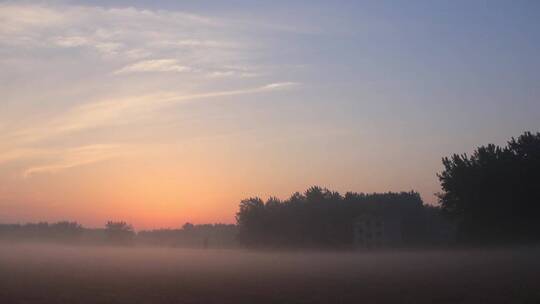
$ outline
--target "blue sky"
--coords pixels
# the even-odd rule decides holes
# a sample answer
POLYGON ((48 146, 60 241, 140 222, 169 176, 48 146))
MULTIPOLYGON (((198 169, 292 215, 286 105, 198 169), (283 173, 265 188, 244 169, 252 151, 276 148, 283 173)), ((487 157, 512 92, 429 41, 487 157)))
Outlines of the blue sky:
MULTIPOLYGON (((506 140, 527 130, 540 131, 540 25, 540 3, 536 1, 118 1, 73 1, 31 2, 0 2, 0 69, 0 203, 0 220, 78 217, 96 205, 117 207, 103 211, 118 215, 131 203, 135 210, 129 217, 146 225, 166 224, 195 217, 201 221, 231 221, 238 200, 246 196, 286 195, 316 183, 341 191, 395 191, 417 189, 427 203, 435 203, 434 192, 440 191, 436 177, 443 156, 472 151, 475 146, 488 143, 504 144, 506 140), (155 186, 142 195, 124 195, 127 186, 146 182, 155 186), (62 187, 68 179, 76 181, 77 190, 66 197, 62 187), (114 175, 108 191, 89 185, 114 175), (135 180, 124 168, 131 168, 146 179, 135 180)), ((90 224, 105 220, 105 215, 96 211, 84 219, 90 224)))

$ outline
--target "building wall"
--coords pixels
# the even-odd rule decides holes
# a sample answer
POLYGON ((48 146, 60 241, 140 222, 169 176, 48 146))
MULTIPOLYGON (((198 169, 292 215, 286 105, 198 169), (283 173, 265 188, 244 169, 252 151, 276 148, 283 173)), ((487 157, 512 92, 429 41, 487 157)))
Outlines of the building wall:
POLYGON ((383 248, 399 246, 402 240, 401 233, 400 220, 389 217, 370 215, 364 215, 357 218, 353 226, 354 232, 354 244, 356 248, 363 249, 368 249, 383 248))

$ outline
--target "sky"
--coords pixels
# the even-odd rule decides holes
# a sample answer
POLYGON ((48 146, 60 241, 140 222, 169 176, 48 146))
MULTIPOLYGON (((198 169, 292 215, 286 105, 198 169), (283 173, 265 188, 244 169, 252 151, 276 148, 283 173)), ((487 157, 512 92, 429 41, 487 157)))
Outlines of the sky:
POLYGON ((442 171, 441 157, 457 153, 470 153, 475 147, 489 143, 501 144, 525 131, 540 132, 540 1, 193 1, 98 1, 0 2, 0 222, 77 220, 85 226, 100 227, 108 220, 126 220, 139 229, 180 226, 185 222, 201 223, 214 222, 232 223, 240 200, 251 196, 283 198, 316 184, 341 192, 419 191, 425 203, 436 204, 435 193, 441 190, 435 173, 442 171))

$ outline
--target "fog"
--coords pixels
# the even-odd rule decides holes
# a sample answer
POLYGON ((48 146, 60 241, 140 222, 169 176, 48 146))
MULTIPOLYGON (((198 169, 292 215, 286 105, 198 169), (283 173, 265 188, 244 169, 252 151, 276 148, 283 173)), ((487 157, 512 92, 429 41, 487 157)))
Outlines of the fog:
POLYGON ((456 250, 328 252, 266 252, 242 250, 215 250, 143 247, 74 246, 28 243, 0 243, 0 303, 256 303, 356 303, 363 300, 369 303, 393 302, 418 303, 520 303, 540 300, 540 273, 539 248, 456 250))

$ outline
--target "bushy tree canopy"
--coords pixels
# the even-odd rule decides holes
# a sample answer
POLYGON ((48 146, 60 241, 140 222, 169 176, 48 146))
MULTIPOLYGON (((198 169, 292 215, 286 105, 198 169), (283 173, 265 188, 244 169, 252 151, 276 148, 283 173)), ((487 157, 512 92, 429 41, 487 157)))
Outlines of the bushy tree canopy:
POLYGON ((447 215, 460 220, 460 235, 463 240, 492 242, 501 241, 527 241, 540 239, 540 221, 538 217, 540 210, 540 133, 533 134, 527 131, 516 139, 512 138, 504 148, 491 144, 477 148, 472 155, 458 154, 443 158, 444 170, 438 175, 443 192, 439 196, 442 209, 447 215))
POLYGON ((105 231, 110 241, 116 243, 129 242, 134 238, 135 234, 133 227, 127 223, 122 221, 108 221, 105 226, 105 231))

